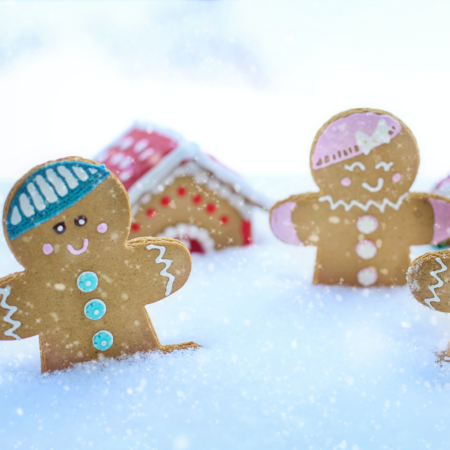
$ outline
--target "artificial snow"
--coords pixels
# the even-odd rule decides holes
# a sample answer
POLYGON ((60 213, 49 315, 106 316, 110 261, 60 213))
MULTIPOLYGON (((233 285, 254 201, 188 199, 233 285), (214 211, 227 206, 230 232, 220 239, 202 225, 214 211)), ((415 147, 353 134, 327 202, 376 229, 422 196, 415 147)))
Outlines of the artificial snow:
MULTIPOLYGON (((141 354, 122 359, 80 364, 67 371, 41 375, 38 338, 0 342, 0 449, 152 449, 156 450, 221 449, 344 449, 448 449, 447 417, 450 412, 450 365, 435 364, 435 351, 444 349, 450 336, 450 323, 446 315, 427 308, 415 301, 407 287, 385 288, 357 288, 311 285, 316 248, 290 246, 277 240, 269 230, 267 213, 258 210, 255 219, 255 245, 242 248, 232 248, 207 255, 193 254, 193 272, 185 287, 173 295, 147 308, 162 344, 170 344, 193 340, 202 345, 202 349, 168 354, 141 354)), ((264 177, 255 184, 277 198, 303 191, 304 184, 291 177, 280 179, 264 177)), ((2 238, 0 245, 0 277, 21 269, 2 238)), ((3 202, 8 191, 8 182, 0 185, 3 202)), ((412 249, 415 256, 431 249, 425 246, 412 249)))

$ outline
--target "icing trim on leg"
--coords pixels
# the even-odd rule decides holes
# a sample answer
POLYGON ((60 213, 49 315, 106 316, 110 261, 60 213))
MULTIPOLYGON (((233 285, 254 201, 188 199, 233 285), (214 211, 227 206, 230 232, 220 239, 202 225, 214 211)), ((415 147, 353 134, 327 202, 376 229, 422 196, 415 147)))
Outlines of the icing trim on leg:
POLYGON ((0 293, 2 296, 2 300, 0 306, 9 311, 6 314, 3 318, 4 321, 12 325, 12 327, 3 333, 7 336, 13 337, 17 340, 21 340, 21 337, 14 333, 21 325, 21 322, 16 320, 11 319, 11 317, 18 309, 17 307, 12 305, 8 305, 6 301, 10 294, 11 290, 10 284, 4 288, 0 288, 0 293))
POLYGON ((152 244, 147 246, 148 250, 154 249, 158 249, 160 252, 158 256, 155 260, 158 263, 165 263, 165 268, 161 270, 160 275, 168 278, 169 279, 168 283, 166 287, 165 295, 168 296, 172 292, 173 283, 175 279, 174 275, 167 272, 167 270, 171 265, 172 261, 167 259, 161 259, 164 255, 166 248, 163 246, 157 246, 152 244))
POLYGON ((443 281, 439 278, 437 274, 441 273, 447 270, 448 268, 442 261, 439 257, 435 259, 441 266, 442 267, 438 270, 432 271, 431 270, 430 275, 435 278, 438 283, 434 285, 430 286, 428 286, 428 289, 432 292, 433 296, 433 297, 428 299, 424 299, 425 303, 431 308, 434 310, 436 309, 431 305, 432 300, 434 302, 440 302, 440 298, 436 295, 435 289, 443 286, 443 281))
POLYGON ((450 237, 450 203, 440 200, 432 198, 427 199, 431 205, 433 209, 434 215, 434 232, 433 237, 431 243, 435 245, 443 241, 444 241, 450 237))
POLYGON ((295 227, 292 221, 292 212, 296 204, 293 202, 286 202, 276 208, 272 210, 271 218, 270 220, 272 229, 275 235, 280 239, 285 242, 289 244, 296 245, 303 245, 303 244, 298 237, 295 227))

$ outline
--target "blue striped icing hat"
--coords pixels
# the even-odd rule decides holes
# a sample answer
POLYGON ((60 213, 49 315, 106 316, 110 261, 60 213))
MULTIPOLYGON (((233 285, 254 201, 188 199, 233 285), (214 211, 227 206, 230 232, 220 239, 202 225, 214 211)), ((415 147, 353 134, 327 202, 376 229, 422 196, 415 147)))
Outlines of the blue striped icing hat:
POLYGON ((104 165, 99 165, 73 160, 63 160, 48 164, 31 173, 16 193, 10 204, 6 225, 9 237, 13 240, 29 230, 43 223, 56 216, 66 209, 73 205, 94 190, 96 186, 104 180, 110 173, 104 165))

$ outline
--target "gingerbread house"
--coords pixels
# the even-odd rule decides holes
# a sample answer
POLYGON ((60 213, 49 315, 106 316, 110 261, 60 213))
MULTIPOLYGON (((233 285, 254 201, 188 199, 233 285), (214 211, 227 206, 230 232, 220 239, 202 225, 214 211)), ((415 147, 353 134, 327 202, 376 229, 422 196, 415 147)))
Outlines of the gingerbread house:
POLYGON ((203 153, 195 143, 189 142, 176 132, 154 125, 137 123, 102 152, 96 159, 119 177, 128 192, 132 209, 132 221, 130 238, 145 236, 162 236, 176 238, 185 243, 191 251, 203 253, 231 246, 244 246, 252 243, 251 224, 251 211, 256 206, 267 210, 272 204, 264 195, 254 190, 244 179, 220 163, 211 156, 203 153))

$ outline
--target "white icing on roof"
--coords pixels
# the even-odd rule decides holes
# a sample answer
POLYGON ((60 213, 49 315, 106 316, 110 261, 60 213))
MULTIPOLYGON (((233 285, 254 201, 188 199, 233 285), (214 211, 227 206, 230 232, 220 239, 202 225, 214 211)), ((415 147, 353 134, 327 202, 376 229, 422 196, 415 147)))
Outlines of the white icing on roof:
MULTIPOLYGON (((133 128, 137 127, 162 134, 174 140, 178 143, 178 147, 173 150, 168 154, 129 188, 128 192, 131 204, 134 205, 146 192, 153 192, 165 179, 169 177, 174 170, 187 160, 194 161, 200 168, 204 169, 201 175, 206 179, 198 180, 200 183, 204 184, 211 179, 204 171, 212 173, 217 179, 231 187, 235 193, 243 197, 248 201, 263 208, 268 209, 272 206, 274 202, 263 194, 257 191, 241 177, 229 169, 217 162, 206 154, 202 152, 197 144, 187 141, 179 134, 169 129, 152 124, 140 123, 136 123, 133 128)), ((139 156, 144 156, 148 151, 143 151, 139 156)))

